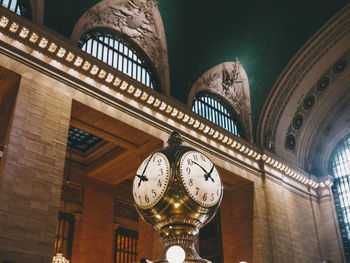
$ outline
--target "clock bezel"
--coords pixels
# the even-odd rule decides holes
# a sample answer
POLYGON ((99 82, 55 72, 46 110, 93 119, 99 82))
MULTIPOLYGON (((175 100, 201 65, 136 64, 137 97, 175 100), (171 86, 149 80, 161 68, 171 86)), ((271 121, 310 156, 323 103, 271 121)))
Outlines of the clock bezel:
POLYGON ((212 161, 207 155, 192 148, 187 150, 183 152, 178 160, 178 171, 181 183, 184 190, 185 194, 189 200, 193 201, 195 204, 195 206, 200 206, 208 209, 216 206, 220 204, 223 196, 223 183, 222 181, 219 173, 215 166, 214 168, 216 171, 220 180, 220 186, 219 188, 220 192, 219 197, 216 201, 215 203, 209 205, 209 204, 204 203, 197 198, 192 195, 186 184, 183 169, 181 169, 181 165, 184 161, 185 156, 191 153, 191 152, 200 154, 204 156, 209 160, 211 164, 216 165, 212 161))
POLYGON ((165 182, 166 180, 166 186, 162 188, 161 192, 154 202, 150 203, 150 205, 146 206, 140 206, 136 200, 135 201, 135 196, 134 181, 138 179, 135 175, 132 186, 132 192, 133 198, 135 205, 138 209, 145 210, 149 210, 154 209, 154 207, 158 205, 164 198, 171 184, 172 173, 172 169, 170 161, 166 154, 160 151, 157 151, 150 154, 142 161, 140 165, 137 169, 137 171, 140 167, 148 158, 153 156, 157 154, 161 155, 165 160, 168 167, 168 172, 163 175, 166 176, 165 182))

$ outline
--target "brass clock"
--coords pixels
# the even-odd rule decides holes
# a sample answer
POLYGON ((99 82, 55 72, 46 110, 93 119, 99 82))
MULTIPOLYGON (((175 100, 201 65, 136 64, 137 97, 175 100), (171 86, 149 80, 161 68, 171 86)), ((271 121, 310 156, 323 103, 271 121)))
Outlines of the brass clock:
POLYGON ((201 258, 195 250, 195 246, 200 228, 206 224, 213 218, 219 207, 223 196, 223 186, 219 175, 214 163, 204 154, 190 147, 181 145, 183 141, 181 135, 177 132, 173 132, 170 136, 168 142, 169 146, 159 149, 148 156, 140 165, 135 175, 133 183, 133 196, 136 208, 145 221, 152 225, 160 233, 165 249, 157 263, 166 263, 166 252, 175 245, 181 247, 185 253, 185 262, 208 263, 209 261, 201 258))
POLYGON ((135 178, 133 184, 133 192, 134 200, 137 206, 143 209, 148 209, 156 205, 163 196, 167 187, 169 182, 170 168, 169 162, 165 155, 159 152, 155 152, 146 158, 141 164, 136 173, 135 178))
POLYGON ((184 153, 180 161, 180 173, 181 179, 187 194, 193 199, 196 203, 205 207, 210 207, 217 204, 221 198, 222 192, 222 185, 221 180, 217 171, 214 164, 210 160, 207 156, 197 151, 191 151, 191 150, 184 153))

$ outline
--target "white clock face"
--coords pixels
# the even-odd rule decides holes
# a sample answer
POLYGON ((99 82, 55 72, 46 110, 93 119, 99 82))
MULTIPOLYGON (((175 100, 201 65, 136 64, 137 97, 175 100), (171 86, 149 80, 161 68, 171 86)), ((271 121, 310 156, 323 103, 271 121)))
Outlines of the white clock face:
POLYGON ((142 163, 139 167, 136 173, 133 183, 133 194, 134 200, 137 206, 144 209, 147 209, 152 207, 159 202, 159 201, 163 196, 168 185, 170 172, 169 167, 169 162, 165 155, 161 153, 157 152, 147 157, 142 163))
POLYGON ((214 164, 203 154, 196 151, 187 151, 182 157, 180 161, 180 173, 183 184, 186 190, 188 195, 197 203, 204 206, 209 207, 214 205, 218 203, 221 197, 222 193, 222 185, 221 180, 217 171, 214 164))

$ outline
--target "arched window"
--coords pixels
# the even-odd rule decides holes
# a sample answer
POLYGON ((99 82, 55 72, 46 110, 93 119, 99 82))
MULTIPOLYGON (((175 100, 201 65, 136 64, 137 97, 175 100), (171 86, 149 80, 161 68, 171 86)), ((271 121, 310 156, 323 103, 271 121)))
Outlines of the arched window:
POLYGON ((142 56, 141 51, 132 43, 122 36, 115 33, 111 33, 103 31, 90 31, 85 33, 79 42, 79 46, 86 52, 122 72, 128 75, 136 80, 153 89, 158 89, 149 63, 145 61, 145 56, 142 56))
POLYGON ((229 107, 224 106, 225 103, 222 103, 223 99, 220 100, 220 101, 210 94, 200 94, 195 97, 192 107, 192 111, 198 114, 219 126, 238 136, 242 136, 238 126, 237 121, 236 123, 233 110, 229 110, 229 107))
POLYGON ((31 20, 31 13, 30 2, 27 0, 0 0, 0 4, 4 7, 17 14, 25 17, 31 20))
POLYGON ((330 165, 331 173, 334 177, 334 183, 332 188, 340 227, 342 236, 345 253, 348 261, 350 261, 350 134, 349 134, 339 142, 333 151, 330 161, 330 165))

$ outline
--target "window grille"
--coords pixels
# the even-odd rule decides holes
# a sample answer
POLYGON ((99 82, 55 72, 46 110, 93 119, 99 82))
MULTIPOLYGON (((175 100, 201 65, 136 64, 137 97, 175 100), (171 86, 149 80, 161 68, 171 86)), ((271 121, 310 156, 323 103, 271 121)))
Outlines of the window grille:
POLYGON ((74 216, 71 214, 63 212, 59 212, 59 216, 57 225, 56 226, 56 240, 54 246, 54 254, 55 256, 61 247, 62 241, 63 243, 63 247, 62 245, 63 250, 62 252, 65 257, 70 260, 71 259, 73 242, 74 226, 74 216), (64 228, 64 234, 63 232, 62 234, 63 230, 64 228), (62 235, 63 233, 63 237, 62 239, 62 235))
POLYGON ((223 257, 222 240, 221 227, 219 210, 215 217, 204 227, 200 230, 199 237, 199 253, 201 257, 209 260, 213 263, 220 263, 224 262, 223 257))
POLYGON ((117 263, 129 263, 136 262, 137 252, 137 248, 138 232, 136 231, 131 230, 124 228, 120 227, 116 230, 115 239, 115 247, 114 262, 117 263))
POLYGON ((142 57, 141 55, 131 43, 124 38, 113 34, 114 35, 104 32, 94 32, 85 33, 79 43, 80 47, 86 52, 122 72, 128 75, 136 80, 153 89, 156 89, 156 85, 150 67, 142 57))
POLYGON ((330 162, 331 172, 334 177, 334 183, 332 188, 334 197, 336 210, 337 214, 342 238, 346 257, 348 262, 350 262, 350 134, 337 144, 331 156, 330 162))
POLYGON ((26 0, 0 0, 0 5, 19 15, 26 17, 26 18, 31 20, 31 14, 30 1, 26 0))
POLYGON ((192 108, 192 111, 200 115, 210 121, 219 126, 240 137, 241 135, 237 124, 234 120, 234 115, 224 106, 218 101, 212 97, 208 95, 202 96, 197 96, 194 101, 192 108))
POLYGON ((21 12, 19 4, 17 0, 0 0, 1 5, 13 12, 18 13, 16 14, 21 15, 21 12))

